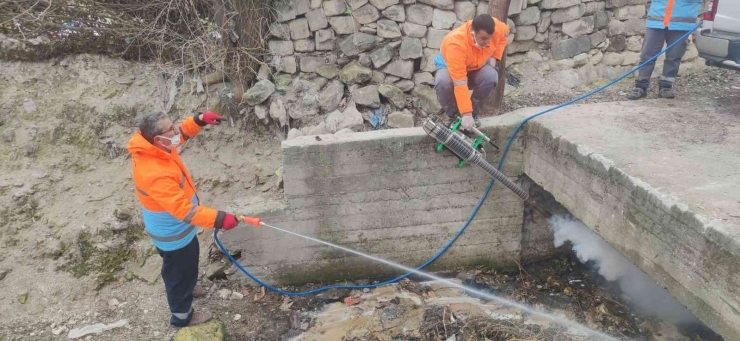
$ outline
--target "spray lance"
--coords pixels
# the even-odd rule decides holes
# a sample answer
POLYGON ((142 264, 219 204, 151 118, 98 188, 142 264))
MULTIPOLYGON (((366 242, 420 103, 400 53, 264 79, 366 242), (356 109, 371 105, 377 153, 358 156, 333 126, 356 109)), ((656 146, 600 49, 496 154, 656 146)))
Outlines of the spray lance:
MULTIPOLYGON (((477 150, 477 146, 480 144, 480 136, 486 136, 480 132, 474 132, 479 138, 472 145, 469 141, 469 139, 458 130, 454 131, 439 122, 435 118, 430 118, 424 123, 423 128, 427 134, 436 139, 440 144, 445 146, 461 159, 461 167, 464 162, 476 165, 482 168, 503 185, 516 194, 525 202, 547 218, 551 217, 552 213, 543 208, 533 199, 528 196, 530 195, 517 185, 495 167, 486 161, 483 155, 477 150)), ((489 138, 488 142, 493 144, 489 138)))

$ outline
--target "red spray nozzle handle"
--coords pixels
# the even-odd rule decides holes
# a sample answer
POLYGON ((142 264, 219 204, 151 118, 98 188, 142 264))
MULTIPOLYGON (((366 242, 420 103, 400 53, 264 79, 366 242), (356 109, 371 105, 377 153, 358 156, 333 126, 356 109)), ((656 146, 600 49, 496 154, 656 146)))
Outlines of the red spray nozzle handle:
POLYGON ((258 227, 260 226, 262 222, 261 218, 257 217, 243 216, 238 217, 244 222, 253 226, 258 227))

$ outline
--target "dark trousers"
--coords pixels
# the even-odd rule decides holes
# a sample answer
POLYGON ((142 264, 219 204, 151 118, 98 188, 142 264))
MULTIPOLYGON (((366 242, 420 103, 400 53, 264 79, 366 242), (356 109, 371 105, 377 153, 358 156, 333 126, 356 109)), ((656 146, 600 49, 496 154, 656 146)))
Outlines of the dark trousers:
MULTIPOLYGON (((659 29, 647 28, 644 36, 644 40, 640 57, 640 65, 658 53, 663 49, 664 45, 667 46, 675 42, 684 35, 687 31, 671 31, 667 29, 659 29)), ((665 53, 665 60, 659 84, 660 88, 670 88, 675 80, 679 70, 681 60, 686 51, 688 41, 684 39, 665 53)), ((655 66, 655 60, 638 71, 638 76, 635 85, 640 88, 647 89, 655 66)))
MULTIPOLYGON (((472 114, 474 118, 477 118, 485 103, 492 93, 498 82, 498 71, 487 63, 481 69, 474 71, 468 72, 468 87, 474 91, 471 98, 473 106, 473 110, 472 114)), ((457 107, 454 91, 454 85, 447 69, 440 69, 436 71, 435 80, 435 86, 434 86, 438 101, 445 110, 448 117, 455 119, 460 113, 457 107)))
POLYGON ((196 236, 187 246, 180 249, 171 251, 163 251, 158 249, 159 254, 163 259, 163 263, 161 273, 165 286, 168 302, 172 315, 170 321, 171 325, 178 327, 183 327, 187 325, 192 317, 192 312, 193 291, 196 285, 198 277, 199 249, 199 244, 196 236))

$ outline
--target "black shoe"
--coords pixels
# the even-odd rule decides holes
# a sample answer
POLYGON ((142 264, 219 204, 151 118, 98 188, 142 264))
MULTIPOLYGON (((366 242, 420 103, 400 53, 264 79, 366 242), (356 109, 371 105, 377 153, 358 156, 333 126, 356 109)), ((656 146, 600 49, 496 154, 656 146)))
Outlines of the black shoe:
POLYGON ((647 89, 639 87, 635 87, 628 92, 627 97, 628 99, 632 100, 636 100, 645 97, 647 94, 647 89))
POLYGON ((672 89, 671 87, 664 87, 659 89, 659 97, 662 98, 671 99, 675 98, 675 94, 672 89))

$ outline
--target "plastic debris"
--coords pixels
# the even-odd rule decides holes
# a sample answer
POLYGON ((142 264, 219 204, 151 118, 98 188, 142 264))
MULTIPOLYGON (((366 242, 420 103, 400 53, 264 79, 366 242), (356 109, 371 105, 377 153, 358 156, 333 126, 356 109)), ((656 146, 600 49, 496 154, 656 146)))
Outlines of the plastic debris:
POLYGON ((361 301, 362 300, 358 297, 347 297, 344 299, 344 303, 351 306, 359 304, 361 301))
POLYGON ((72 329, 68 334, 68 339, 75 339, 91 334, 99 334, 105 331, 110 330, 117 328, 122 327, 128 324, 127 319, 123 319, 110 324, 97 323, 99 324, 90 325, 79 328, 72 329))

